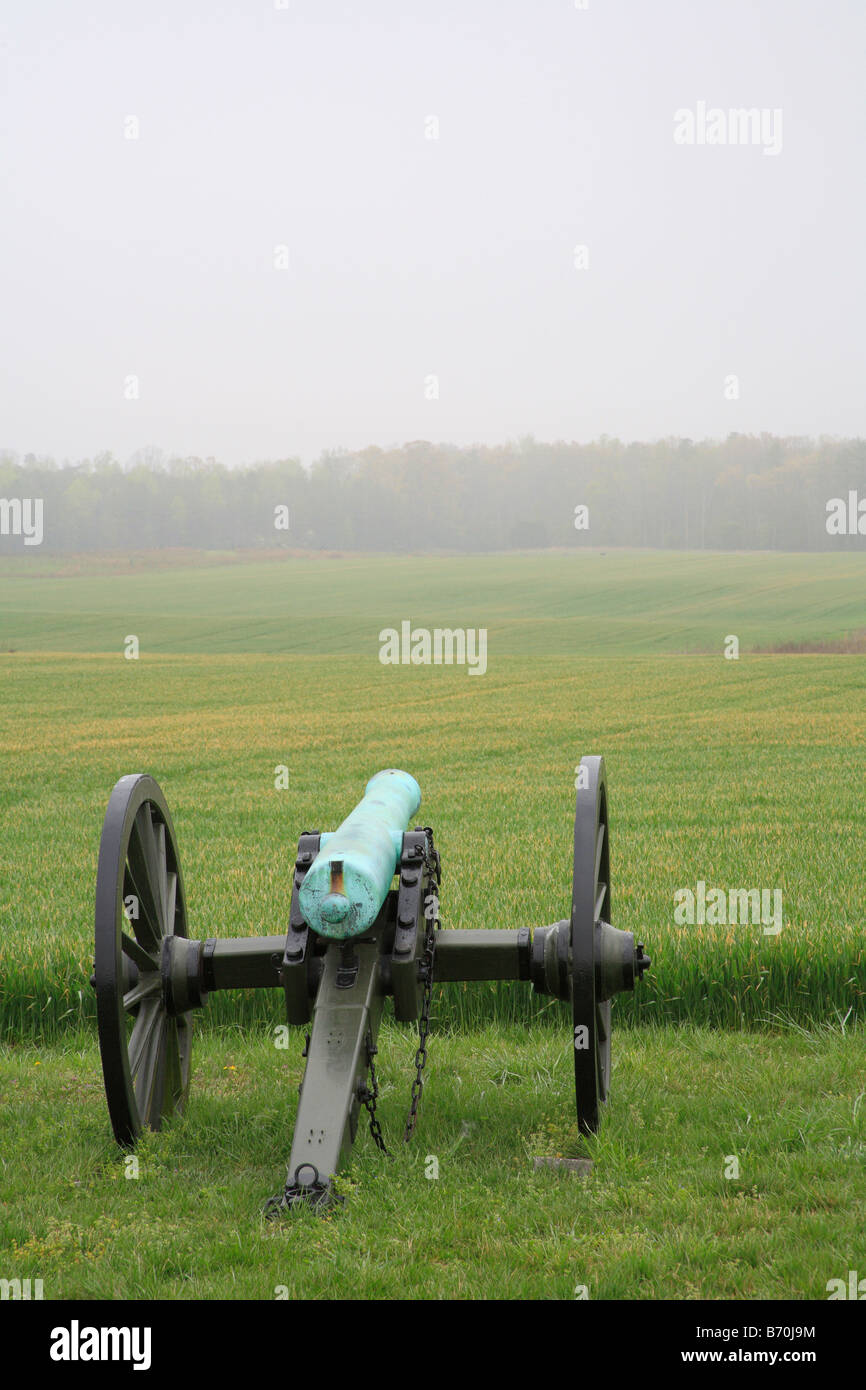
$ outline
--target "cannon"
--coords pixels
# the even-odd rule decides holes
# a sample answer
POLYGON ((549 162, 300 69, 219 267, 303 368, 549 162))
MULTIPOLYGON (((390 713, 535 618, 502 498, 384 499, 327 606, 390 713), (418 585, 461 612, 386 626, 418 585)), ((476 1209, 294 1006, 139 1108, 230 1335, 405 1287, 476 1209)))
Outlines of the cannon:
POLYGON ((391 999, 395 1020, 419 1026, 405 1141, 416 1126, 426 1060, 433 982, 523 980, 537 993, 557 998, 570 1007, 577 1121, 583 1135, 595 1133, 610 1088, 611 998, 633 988, 651 963, 633 934, 611 926, 610 838, 607 787, 602 757, 583 757, 578 771, 570 916, 535 929, 442 929, 439 920, 440 859, 430 827, 407 828, 420 809, 421 789, 408 773, 390 768, 372 777, 359 804, 333 833, 305 832, 300 835, 292 876, 288 926, 281 934, 243 939, 191 939, 175 829, 163 793, 152 777, 140 773, 120 778, 111 793, 100 841, 96 891, 94 983, 100 1051, 110 1122, 118 1144, 130 1148, 144 1127, 157 1130, 164 1119, 183 1110, 188 1094, 194 1015, 216 991, 255 987, 282 990, 287 1022, 306 1031, 305 1064, 284 1188, 264 1208, 271 1215, 302 1205, 323 1211, 341 1199, 334 1183, 355 1142, 362 1108, 367 1110, 372 1137, 387 1152, 377 1112, 376 1042, 386 999, 391 999))

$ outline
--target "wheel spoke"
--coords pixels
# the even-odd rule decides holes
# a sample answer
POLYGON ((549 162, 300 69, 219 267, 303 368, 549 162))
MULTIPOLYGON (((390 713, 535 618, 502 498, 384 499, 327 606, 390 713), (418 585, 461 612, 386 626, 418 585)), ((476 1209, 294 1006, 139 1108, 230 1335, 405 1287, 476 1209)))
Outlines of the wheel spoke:
POLYGON ((161 908, 162 925, 164 935, 170 930, 170 923, 166 910, 167 886, 166 841, 165 826, 160 820, 153 823, 156 852, 156 862, 157 880, 155 886, 158 901, 161 908))
POLYGON ((609 1036, 609 1022, 610 1018, 609 1001, 605 1001, 597 1006, 596 1011, 596 1026, 599 1043, 604 1043, 609 1036), (607 1008, 604 1006, 607 1002, 607 1008))
POLYGON ((137 903, 137 917, 126 917, 142 946, 147 950, 158 951, 162 935, 157 909, 149 889, 145 865, 130 841, 124 879, 124 897, 133 896, 137 903))
MULTIPOLYGON (((139 886, 139 880, 146 885, 146 870, 140 862, 134 867, 128 856, 124 871, 124 903, 127 898, 133 897, 137 905, 136 916, 132 917, 123 909, 127 921, 146 950, 151 949, 158 951, 161 935, 158 916, 149 896, 143 894, 139 886)), ((127 852, 130 857, 131 845, 127 852)))
POLYGON ((140 1011, 131 1035, 128 1049, 130 1072, 133 1081, 135 1079, 155 1028, 163 1012, 161 1000, 152 999, 140 1011))
POLYGON ((174 1113, 182 1098, 183 1088, 177 1022, 175 1018, 169 1018, 166 1033, 165 1058, 165 1083, 163 1113, 169 1115, 174 1113))
POLYGON ((167 886, 165 916, 166 928, 166 933, 170 935, 174 934, 177 899, 177 873, 169 871, 167 875, 167 886))
POLYGON ((128 862, 138 889, 140 902, 152 927, 156 927, 157 941, 165 934, 163 904, 159 873, 158 848, 149 803, 145 802, 136 814, 131 830, 128 851, 128 862))
POLYGON ((599 1097, 602 1102, 606 1101, 609 1093, 611 1057, 610 1048, 611 1016, 610 1001, 606 1001, 597 1008, 597 1021, 598 1035, 597 1054, 599 1097))
POLYGON ((598 828, 596 842, 595 869, 595 878, 596 882, 600 879, 601 868, 605 842, 606 828, 605 821, 600 821, 598 828))
POLYGON ((121 932, 121 948, 124 955, 134 963, 142 974, 159 970, 159 963, 133 938, 121 932))
POLYGON ((149 1041, 144 1053, 141 1067, 135 1086, 136 1098, 142 1123, 152 1128, 157 1128, 162 1109, 162 1099, 165 1071, 165 1048, 167 1027, 169 1020, 166 1014, 160 1009, 157 1016, 158 1024, 151 1032, 149 1041))
POLYGON ((162 983, 159 974, 152 972, 147 976, 143 976, 135 986, 124 994, 123 1001, 125 1010, 130 1011, 147 999, 157 995, 161 995, 162 983))
POLYGON ((595 922, 602 920, 602 916, 604 904, 607 894, 607 884, 603 882, 597 883, 595 906, 595 922))

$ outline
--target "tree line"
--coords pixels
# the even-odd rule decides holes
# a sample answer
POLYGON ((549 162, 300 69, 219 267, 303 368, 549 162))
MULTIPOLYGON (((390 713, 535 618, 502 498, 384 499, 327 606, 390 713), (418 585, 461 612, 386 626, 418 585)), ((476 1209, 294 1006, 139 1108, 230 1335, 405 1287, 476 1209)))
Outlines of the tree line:
POLYGON ((0 453, 0 550, 24 550, 22 538, 15 534, 9 499, 41 498, 44 520, 43 553, 136 550, 162 547, 365 550, 384 552, 484 551, 582 545, 662 548, 816 550, 862 547, 866 536, 866 440, 823 437, 819 440, 733 434, 721 442, 673 438, 651 443, 625 443, 605 436, 592 443, 541 442, 529 437, 505 445, 462 447, 418 441, 387 449, 371 447, 358 452, 326 452, 308 468, 294 457, 229 468, 212 459, 169 457, 152 448, 121 464, 109 454, 58 465, 53 459, 0 453), (828 529, 828 505, 840 498, 854 518, 861 499, 863 530, 833 535, 828 529))

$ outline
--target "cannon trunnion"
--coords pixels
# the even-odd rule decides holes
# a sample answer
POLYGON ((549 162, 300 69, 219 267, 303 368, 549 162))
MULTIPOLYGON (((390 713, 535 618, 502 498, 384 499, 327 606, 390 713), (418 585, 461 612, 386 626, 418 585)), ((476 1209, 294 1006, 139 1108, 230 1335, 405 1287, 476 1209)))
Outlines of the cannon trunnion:
POLYGON ((405 828, 420 804, 420 790, 411 775, 391 768, 371 779, 361 802, 333 835, 305 831, 297 845, 287 934, 246 939, 190 939, 176 836, 165 797, 149 775, 123 776, 112 791, 101 838, 96 894, 95 984, 100 1048, 110 1118, 117 1143, 131 1147, 143 1128, 159 1129, 162 1119, 182 1110, 188 1095, 193 1016, 217 990, 257 987, 282 989, 287 1021, 308 1031, 305 1066, 284 1190, 266 1204, 270 1214, 303 1204, 322 1209, 338 1199, 333 1180, 346 1163, 365 1107, 374 1139, 385 1148, 376 1113, 376 1041, 386 997, 398 1022, 419 1023, 420 1036, 405 1140, 411 1138, 421 1094, 432 981, 525 980, 534 990, 570 1004, 578 1125, 586 1135, 596 1131, 610 1084, 611 997, 633 987, 650 963, 640 942, 612 926, 607 788, 602 758, 586 756, 581 763, 574 834, 574 874, 570 915, 548 926, 507 930, 441 930, 439 924, 440 862, 430 827, 405 828))

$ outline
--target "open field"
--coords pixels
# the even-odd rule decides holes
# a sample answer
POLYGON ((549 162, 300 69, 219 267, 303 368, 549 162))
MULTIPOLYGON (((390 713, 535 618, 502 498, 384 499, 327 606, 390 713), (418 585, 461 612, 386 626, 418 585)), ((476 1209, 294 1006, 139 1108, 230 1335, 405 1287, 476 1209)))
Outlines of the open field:
MULTIPOLYGON (((271 1297, 278 1284, 294 1295, 570 1297, 579 1282, 595 1297, 823 1297, 827 1280, 866 1263, 864 1137, 866 655, 827 652, 866 628, 866 557, 591 553, 410 560, 313 556, 163 566, 44 559, 0 566, 0 1013, 4 1196, 2 1272, 46 1279, 46 1296, 271 1297), (282 1008, 276 994, 216 995, 200 1020, 188 1116, 142 1144, 142 1180, 125 1182, 106 1119, 89 986, 97 847, 110 788, 124 772, 150 771, 164 788, 178 834, 193 936, 279 934, 286 926, 291 868, 300 831, 336 826, 378 768, 403 765, 418 778, 443 861, 442 918, 445 927, 542 925, 569 912, 575 765, 584 752, 604 753, 611 790, 613 921, 645 940, 654 965, 636 994, 615 1000, 613 1098, 599 1137, 580 1146, 597 1160, 591 1180, 528 1174, 528 1153, 574 1149, 568 1028, 561 1006, 515 986, 436 987, 430 1069, 417 1154, 399 1159, 400 1186, 377 1180, 382 1163, 365 1133, 356 1149, 352 1203, 326 1222, 261 1227, 257 1213, 288 1152, 301 1043, 278 1053, 269 1040, 282 1008), (380 665, 378 631, 408 619, 416 626, 488 628, 488 670, 380 665), (709 887, 782 890, 783 928, 677 924, 673 894, 702 881, 709 887), (747 1155, 739 1182, 721 1176, 726 1154, 747 1155), (426 1182, 422 1162, 433 1152, 444 1177, 426 1182), (729 633, 742 643, 738 662, 721 655, 729 633), (123 639, 137 634, 140 659, 124 660, 123 639), (275 789, 276 767, 288 768, 288 789, 275 789), (817 653, 777 653, 788 643, 817 653)), ((411 1036, 387 1027, 382 1040, 385 1127, 394 1133, 408 1096, 411 1036)))
MULTIPOLYGON (((802 1021, 862 1014, 866 985, 862 893, 866 835, 865 659, 858 657, 671 657, 523 659, 477 679, 458 669, 388 668, 343 657, 122 657, 24 654, 0 659, 4 694, 0 724, 4 872, 0 896, 0 1018, 7 1036, 44 1036, 95 1015, 89 989, 96 856, 105 806, 116 777, 130 771, 152 771, 167 795, 177 829, 194 935, 279 934, 285 927, 294 846, 303 828, 335 826, 378 767, 406 764, 423 786, 422 819, 434 826, 443 859, 442 917, 445 927, 540 925, 568 914, 575 767, 583 752, 604 751, 612 784, 614 921, 647 941, 655 965, 637 995, 616 1000, 617 1016, 741 1025, 782 1013, 802 1021), (715 886, 781 888, 784 924, 779 934, 765 934, 761 925, 685 926, 674 923, 674 892, 699 880, 715 886), (289 789, 275 790, 274 768, 289 767, 289 789)), ((529 1016, 534 1001, 523 988, 479 986, 467 991, 450 986, 443 1007, 460 1017, 529 1016)), ((261 995, 211 1001, 214 1018, 271 1017, 280 1001, 261 995)))
POLYGON ((262 562, 255 552, 226 557, 155 552, 155 556, 81 557, 30 555, 0 558, 0 651, 120 652, 126 634, 135 632, 145 653, 349 653, 375 663, 379 629, 410 619, 415 626, 488 628, 491 669, 508 679, 508 661, 521 657, 720 651, 725 635, 736 632, 744 649, 847 637, 866 630, 866 554, 701 553, 582 549, 469 556, 380 556, 300 552, 262 562))
MULTIPOLYGON (((866 837, 866 657, 745 655, 737 662, 722 659, 722 639, 733 631, 765 647, 781 637, 817 641, 863 623, 862 557, 596 555, 587 553, 434 560, 291 559, 277 563, 182 568, 107 578, 81 567, 73 579, 31 578, 29 563, 3 579, 0 646, 18 629, 36 644, 68 650, 0 654, 3 874, 0 886, 0 1027, 6 1036, 45 1036, 94 1016, 89 989, 92 897, 101 820, 112 784, 125 771, 150 770, 163 785, 176 821, 195 935, 281 932, 294 845, 302 828, 337 824, 374 769, 403 764, 417 774, 444 859, 443 920, 447 926, 541 924, 567 914, 574 767, 583 752, 602 751, 608 763, 614 820, 614 919, 648 940, 656 966, 637 997, 617 1000, 618 1018, 755 1024, 781 1014, 803 1020, 861 1014, 866 983, 861 887, 866 837), (381 666, 377 632, 408 613, 417 624, 488 624, 489 669, 482 678, 456 667, 381 666), (766 935, 760 926, 677 926, 673 893, 700 880, 711 886, 781 888, 785 929, 766 935), (124 660, 120 643, 133 630, 142 641, 139 660, 124 660), (289 768, 289 789, 274 789, 276 766, 289 768), (221 651, 237 641, 284 650, 221 651), (165 650, 183 640, 204 650, 174 655, 165 650), (698 640, 714 653, 676 655, 698 640)), ((493 986, 449 991, 439 1007, 462 1020, 538 1013, 527 991, 493 986)), ((270 1017, 274 1000, 214 1000, 214 1018, 270 1017)))

